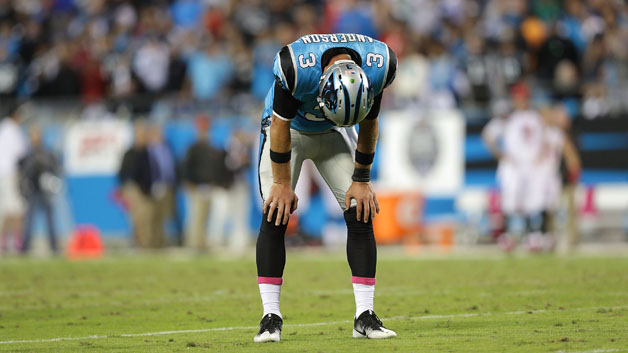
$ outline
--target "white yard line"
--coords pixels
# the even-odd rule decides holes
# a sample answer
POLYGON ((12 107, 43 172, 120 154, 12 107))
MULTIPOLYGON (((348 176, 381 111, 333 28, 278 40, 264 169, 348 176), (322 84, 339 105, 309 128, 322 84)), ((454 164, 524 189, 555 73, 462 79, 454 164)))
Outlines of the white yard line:
POLYGON ((558 351, 555 353, 601 353, 620 352, 627 352, 628 350, 628 349, 593 349, 595 350, 579 351, 558 351))
MULTIPOLYGON (((122 337, 139 337, 191 333, 199 333, 221 331, 244 330, 256 330, 258 326, 236 326, 232 327, 226 327, 199 329, 163 331, 140 333, 129 333, 106 335, 94 335, 79 337, 63 337, 44 339, 18 340, 12 340, 0 341, 0 344, 40 343, 66 341, 87 340, 122 337)), ((516 311, 500 313, 487 312, 485 313, 472 313, 441 315, 407 316, 397 316, 383 319, 385 321, 412 320, 447 319, 499 315, 520 315, 530 313, 542 313, 549 312, 549 310, 530 310, 528 311, 516 311)), ((285 327, 311 327, 353 323, 353 320, 343 320, 339 321, 319 322, 314 323, 286 324, 285 327)), ((627 350, 616 350, 612 349, 608 350, 602 349, 596 350, 577 352, 568 352, 560 351, 555 353, 593 353, 622 352, 627 350)), ((587 308, 576 308, 566 309, 563 311, 579 311, 601 309, 598 307, 589 307, 587 308)), ((620 306, 618 307, 605 308, 614 310, 627 308, 627 306, 620 306)))

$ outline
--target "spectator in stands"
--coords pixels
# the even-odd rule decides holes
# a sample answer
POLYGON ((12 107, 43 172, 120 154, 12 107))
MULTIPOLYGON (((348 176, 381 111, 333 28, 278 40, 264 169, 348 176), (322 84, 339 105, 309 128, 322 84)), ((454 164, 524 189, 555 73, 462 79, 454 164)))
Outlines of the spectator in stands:
POLYGON ((164 231, 165 222, 171 219, 175 216, 175 192, 177 179, 176 172, 176 163, 171 148, 164 139, 160 125, 153 125, 150 129, 150 142, 148 146, 148 152, 151 168, 151 193, 153 205, 153 237, 155 247, 166 245, 166 237, 164 231))
POLYGON ((524 73, 524 59, 521 54, 517 49, 515 41, 515 34, 513 30, 503 32, 500 38, 499 47, 496 54, 491 57, 497 62, 496 72, 493 72, 490 76, 492 80, 492 89, 493 101, 507 98, 509 89, 521 79, 524 73))
POLYGON ((540 47, 537 59, 538 60, 537 75, 540 79, 549 82, 555 81, 559 67, 562 65, 571 65, 576 71, 580 72, 580 57, 577 48, 571 40, 567 37, 563 26, 555 23, 552 27, 550 35, 544 43, 540 47))
POLYGON ((53 196, 60 191, 61 185, 60 173, 61 167, 55 155, 45 147, 42 138, 42 132, 39 126, 32 126, 29 131, 30 139, 30 150, 20 162, 20 189, 27 202, 27 206, 24 224, 24 237, 21 252, 25 253, 29 252, 35 218, 35 213, 39 210, 44 212, 51 252, 58 253, 57 236, 54 222, 53 201, 53 196))
POLYGON ((158 93, 166 87, 170 62, 170 51, 167 45, 154 34, 150 34, 148 39, 138 50, 133 61, 132 67, 135 74, 139 79, 140 84, 144 91, 152 93, 158 93))
POLYGON ((230 77, 232 70, 231 62, 226 54, 223 46, 215 40, 204 39, 200 50, 192 54, 188 59, 188 76, 191 82, 193 97, 198 100, 208 100, 217 95, 221 88, 225 86, 230 77))
POLYGON ((19 74, 19 67, 17 62, 12 59, 6 45, 0 41, 0 99, 14 96, 17 90, 19 74))
POLYGON ((141 248, 160 247, 163 243, 163 239, 155 239, 155 233, 153 229, 154 222, 153 221, 154 208, 151 193, 152 182, 151 165, 147 145, 148 144, 147 127, 146 122, 142 121, 135 122, 134 132, 135 136, 134 144, 124 155, 118 175, 119 183, 122 195, 129 208, 129 212, 133 229, 133 240, 135 245, 141 248))
POLYGON ((487 104, 490 100, 490 77, 494 74, 493 70, 495 69, 487 54, 486 45, 482 37, 476 33, 468 33, 465 39, 466 55, 463 56, 462 62, 466 78, 469 83, 469 97, 472 102, 479 104, 487 104))
POLYGON ((22 109, 18 106, 14 106, 6 118, 0 121, 0 253, 4 253, 11 247, 16 249, 20 247, 23 211, 23 200, 20 194, 18 184, 18 162, 25 154, 27 150, 27 141, 22 131, 21 126, 22 109), (13 245, 8 243, 13 241, 13 245))
POLYGON ((335 25, 333 28, 333 32, 340 33, 360 33, 375 38, 377 37, 377 32, 374 21, 373 8, 369 2, 365 2, 354 0, 347 0, 340 7, 335 25))
POLYGON ((276 37, 272 36, 270 31, 260 33, 253 49, 253 60, 252 81, 251 90, 253 95, 259 100, 263 100, 268 92, 268 88, 273 84, 275 78, 274 77, 272 68, 276 54, 281 48, 281 44, 277 41, 276 37))
POLYGON ((44 37, 42 31, 41 26, 35 19, 31 18, 24 24, 24 35, 20 38, 18 48, 19 46, 18 52, 20 57, 25 65, 29 65, 38 53, 39 49, 43 42, 44 37))

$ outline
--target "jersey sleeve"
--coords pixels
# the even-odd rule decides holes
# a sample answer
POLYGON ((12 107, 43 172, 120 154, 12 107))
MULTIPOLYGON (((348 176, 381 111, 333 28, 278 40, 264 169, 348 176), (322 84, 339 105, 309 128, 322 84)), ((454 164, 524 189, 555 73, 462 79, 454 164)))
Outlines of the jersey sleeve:
POLYGON ((288 46, 284 46, 276 55, 273 67, 273 71, 275 78, 275 83, 273 99, 273 114, 283 120, 290 121, 296 116, 300 103, 293 95, 296 87, 296 74, 293 60, 288 46))
POLYGON ((373 120, 377 118, 379 114, 380 110, 381 103, 382 97, 382 93, 381 93, 373 98, 375 99, 374 100, 373 105, 365 118, 367 120, 373 120))
POLYGON ((273 72, 275 77, 278 82, 280 82, 283 89, 288 91, 294 93, 296 86, 296 70, 291 52, 289 46, 284 46, 277 54, 274 61, 273 68, 273 72))
POLYGON ((279 118, 286 121, 291 121, 296 115, 301 102, 292 96, 291 92, 290 92, 282 87, 281 83, 277 80, 275 83, 273 101, 273 114, 279 118))
POLYGON ((386 45, 388 52, 388 66, 386 74, 385 81, 383 87, 386 88, 391 84, 392 84, 394 80, 396 75, 397 65, 397 57, 395 52, 387 45, 386 45))

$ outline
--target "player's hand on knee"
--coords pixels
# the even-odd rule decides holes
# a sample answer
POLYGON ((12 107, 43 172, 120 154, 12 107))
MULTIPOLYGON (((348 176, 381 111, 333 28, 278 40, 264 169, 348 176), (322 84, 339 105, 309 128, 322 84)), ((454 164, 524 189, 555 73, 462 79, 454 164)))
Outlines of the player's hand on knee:
POLYGON ((345 201, 345 207, 349 210, 352 198, 356 200, 356 219, 365 223, 367 223, 369 219, 374 219, 377 212, 379 214, 379 205, 374 191, 370 182, 353 182, 346 194, 345 201))
POLYGON ((288 224, 290 214, 297 210, 298 198, 289 184, 274 183, 271 187, 269 195, 264 204, 264 212, 267 216, 267 221, 271 222, 276 211, 277 215, 275 223, 276 226, 288 224))

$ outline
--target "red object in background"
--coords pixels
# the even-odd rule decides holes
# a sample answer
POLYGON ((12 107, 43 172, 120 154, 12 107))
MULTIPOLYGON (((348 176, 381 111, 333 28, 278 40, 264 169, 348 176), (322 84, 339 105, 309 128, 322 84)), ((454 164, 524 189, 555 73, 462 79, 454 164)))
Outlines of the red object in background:
POLYGON ((103 256, 105 251, 101 236, 99 229, 91 225, 80 225, 69 238, 66 254, 69 259, 82 259, 99 258, 103 256))
POLYGON ((206 11, 203 17, 203 23, 205 28, 215 37, 219 36, 223 30, 225 21, 223 12, 218 9, 213 9, 206 11))
POLYGON ((90 57, 88 57, 84 66, 80 72, 81 78, 81 88, 83 101, 88 104, 101 101, 106 94, 106 84, 100 64, 98 61, 90 57))
POLYGON ((209 115, 205 114, 198 114, 195 119, 195 125, 198 130, 204 130, 202 131, 208 130, 211 124, 211 118, 209 115))
POLYGON ((491 233, 492 238, 497 241, 500 237, 506 231, 507 225, 505 221, 505 217, 502 213, 501 206, 501 196, 499 190, 493 189, 489 192, 488 199, 488 216, 490 221, 491 233))
POLYGON ((510 94, 512 98, 518 98, 529 99, 530 95, 530 90, 526 83, 522 82, 520 82, 513 85, 510 90, 510 94))
POLYGON ((592 186, 587 186, 586 189, 584 204, 581 210, 581 214, 584 216, 589 216, 597 214, 597 210, 595 204, 595 188, 592 186))

